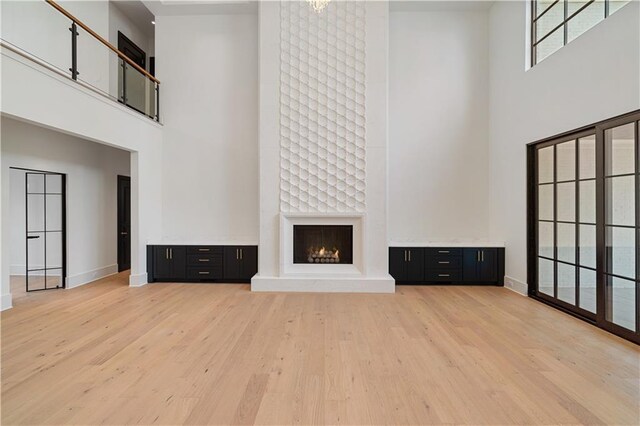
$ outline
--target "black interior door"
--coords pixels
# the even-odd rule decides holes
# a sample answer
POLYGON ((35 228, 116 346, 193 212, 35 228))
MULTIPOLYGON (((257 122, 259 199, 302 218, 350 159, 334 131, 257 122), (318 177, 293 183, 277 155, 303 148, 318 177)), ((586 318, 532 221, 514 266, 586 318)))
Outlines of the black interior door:
MULTIPOLYGON (((148 101, 149 81, 143 74, 121 58, 118 71, 119 79, 119 94, 121 102, 137 111, 145 114, 149 113, 148 106, 148 101)), ((146 56, 145 52, 122 33, 118 31, 118 49, 128 58, 143 69, 146 69, 146 56)))
POLYGON ((130 238, 131 232, 131 184, 130 177, 124 176, 118 176, 117 213, 117 222, 118 234, 117 238, 118 244, 118 272, 130 269, 131 265, 131 242, 130 238))
POLYGON ((65 288, 66 266, 66 178, 64 174, 45 172, 26 172, 25 177, 25 183, 26 247, 25 272, 26 292, 50 289, 65 288))
POLYGON ((140 48, 121 32, 119 30, 118 35, 118 49, 123 53, 130 59, 138 65, 145 69, 146 66, 146 55, 144 51, 140 48))

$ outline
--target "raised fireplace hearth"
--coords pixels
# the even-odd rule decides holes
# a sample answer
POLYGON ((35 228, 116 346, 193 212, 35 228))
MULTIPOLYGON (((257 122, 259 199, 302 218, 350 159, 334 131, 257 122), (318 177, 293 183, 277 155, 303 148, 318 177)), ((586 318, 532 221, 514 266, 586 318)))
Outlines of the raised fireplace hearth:
POLYGON ((293 225, 293 264, 317 264, 321 265, 342 264, 353 264, 353 225, 293 225))

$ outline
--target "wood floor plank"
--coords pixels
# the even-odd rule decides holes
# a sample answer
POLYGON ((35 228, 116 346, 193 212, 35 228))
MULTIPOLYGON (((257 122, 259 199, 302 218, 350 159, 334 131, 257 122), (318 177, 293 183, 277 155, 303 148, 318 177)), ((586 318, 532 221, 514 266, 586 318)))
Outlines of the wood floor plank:
POLYGON ((20 294, 13 309, 0 313, 2 340, 2 424, 412 424, 640 424, 640 354, 639 347, 505 288, 399 286, 395 295, 251 293, 247 285, 153 284, 138 288, 129 288, 124 273, 76 289, 20 294))

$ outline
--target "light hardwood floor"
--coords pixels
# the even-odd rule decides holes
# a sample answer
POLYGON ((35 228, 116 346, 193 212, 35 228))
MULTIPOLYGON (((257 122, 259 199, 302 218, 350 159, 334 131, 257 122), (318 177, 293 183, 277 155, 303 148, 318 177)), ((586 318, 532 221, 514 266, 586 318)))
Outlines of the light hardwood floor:
POLYGON ((2 313, 2 424, 346 424, 525 424, 578 423, 639 424, 640 351, 637 346, 509 290, 493 287, 398 287, 396 295, 306 294, 255 294, 245 285, 154 284, 139 288, 126 287, 126 276, 121 275, 76 289, 45 292, 19 298, 14 309, 2 313))

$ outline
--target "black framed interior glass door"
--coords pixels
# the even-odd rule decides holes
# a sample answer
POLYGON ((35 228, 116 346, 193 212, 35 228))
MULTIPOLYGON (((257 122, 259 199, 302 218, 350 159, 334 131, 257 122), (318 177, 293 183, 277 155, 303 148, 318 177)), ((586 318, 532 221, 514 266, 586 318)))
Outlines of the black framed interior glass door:
POLYGON ((640 181, 638 138, 638 121, 623 123, 613 123, 611 127, 603 129, 604 149, 603 161, 604 165, 604 225, 603 229, 604 249, 604 268, 603 272, 604 290, 604 319, 608 328, 621 334, 638 335, 640 296, 638 292, 640 276, 639 266, 640 226, 640 202, 638 192, 640 181))
POLYGON ((528 145, 528 242, 528 265, 529 295, 582 318, 625 338, 640 343, 640 111, 528 145))
POLYGON ((65 200, 66 188, 65 175, 56 173, 44 172, 26 172, 25 176, 26 250, 26 274, 25 279, 27 292, 61 288, 65 288, 66 266, 66 235, 65 200))
POLYGON ((536 224, 537 233, 537 296, 591 319, 595 319, 596 307, 596 194, 595 133, 588 131, 551 141, 539 147, 536 152, 537 175, 536 190, 537 218, 536 224))

